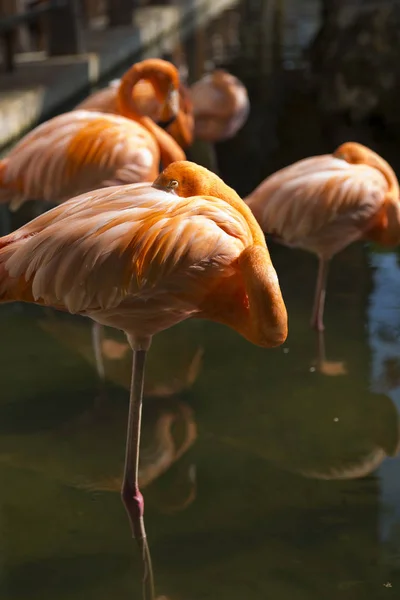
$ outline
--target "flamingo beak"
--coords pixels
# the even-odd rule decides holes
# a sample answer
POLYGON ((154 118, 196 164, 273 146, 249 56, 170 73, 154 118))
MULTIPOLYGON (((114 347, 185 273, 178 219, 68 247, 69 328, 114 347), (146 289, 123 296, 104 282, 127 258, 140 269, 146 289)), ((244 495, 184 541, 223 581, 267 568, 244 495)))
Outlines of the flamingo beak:
POLYGON ((176 88, 171 87, 168 92, 162 111, 160 118, 160 121, 165 122, 172 120, 170 119, 175 119, 179 111, 179 92, 176 88))

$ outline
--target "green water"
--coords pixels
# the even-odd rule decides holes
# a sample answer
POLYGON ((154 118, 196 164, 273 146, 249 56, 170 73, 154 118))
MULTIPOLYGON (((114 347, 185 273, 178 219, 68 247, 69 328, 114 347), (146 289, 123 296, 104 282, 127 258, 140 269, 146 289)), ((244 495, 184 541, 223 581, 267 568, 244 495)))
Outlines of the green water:
MULTIPOLYGON (((267 350, 256 348, 225 327, 201 321, 185 322, 155 338, 148 361, 144 415, 141 472, 147 530, 153 561, 157 592, 171 600, 369 600, 400 597, 400 463, 396 457, 399 441, 400 377, 400 270, 395 253, 381 254, 361 244, 350 247, 334 259, 329 277, 325 340, 318 340, 309 323, 317 261, 308 254, 269 244, 289 313, 289 338, 282 348, 267 350)), ((29 306, 10 305, 0 308, 2 384, 0 402, 0 600, 79 600, 140 599, 141 567, 118 492, 123 461, 131 355, 122 336, 108 329, 104 348, 108 378, 106 398, 99 391, 91 348, 89 321, 29 306)), ((249 73, 249 62, 239 58, 228 66, 248 84, 252 105, 251 118, 237 138, 215 148, 221 175, 244 195, 272 170, 306 155, 331 150, 341 138, 365 140, 365 132, 338 128, 327 133, 315 116, 313 103, 301 87, 288 95, 285 81, 277 98, 257 76, 249 73)), ((396 144, 371 138, 372 144, 390 159, 396 144)), ((192 154, 205 162, 215 159, 210 148, 198 147, 192 154)))

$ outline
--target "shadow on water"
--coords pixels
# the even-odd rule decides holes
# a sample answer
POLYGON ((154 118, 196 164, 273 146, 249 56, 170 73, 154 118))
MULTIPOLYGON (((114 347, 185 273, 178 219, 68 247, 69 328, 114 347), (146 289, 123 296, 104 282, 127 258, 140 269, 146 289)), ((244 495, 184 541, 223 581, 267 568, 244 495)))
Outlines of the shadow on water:
POLYGON ((70 597, 78 592, 84 591, 85 587, 102 586, 107 581, 119 578, 132 568, 128 556, 123 554, 101 553, 90 555, 80 554, 45 557, 36 562, 28 562, 10 567, 7 574, 5 592, 7 598, 22 598, 30 595, 34 598, 39 598, 46 594, 52 594, 59 598, 60 589, 62 589, 63 597, 70 597))
MULTIPOLYGON (((346 598, 365 600, 393 597, 400 584, 400 493, 399 460, 400 357, 399 260, 395 253, 379 253, 361 244, 351 246, 334 259, 329 279, 324 337, 319 339, 308 327, 317 268, 315 257, 270 243, 270 249, 288 309, 290 334, 283 347, 268 351, 251 346, 232 331, 209 322, 186 322, 156 337, 149 356, 140 471, 146 506, 146 526, 152 551, 157 591, 171 600, 187 599, 234 600, 312 600, 346 598)), ((25 306, 3 307, 0 314, 1 331, 6 344, 1 344, 2 390, 0 401, 0 596, 3 600, 140 598, 140 563, 132 546, 119 491, 123 460, 131 354, 123 337, 107 329, 103 347, 107 376, 107 398, 99 393, 90 341, 89 321, 25 306)), ((229 11, 206 32, 199 30, 186 46, 190 79, 199 76, 205 65, 223 64, 247 84, 252 108, 250 119, 234 139, 211 147, 198 143, 191 151, 191 158, 216 167, 223 178, 244 196, 269 173, 301 157, 332 150, 339 142, 352 138, 373 146, 399 169, 396 144, 366 127, 350 127, 344 122, 327 123, 316 113, 313 95, 298 72, 276 69, 277 54, 261 63, 270 80, 259 76, 260 26, 254 19, 239 28, 244 2, 237 10, 229 11), (228 52, 222 43, 230 19, 228 52)))

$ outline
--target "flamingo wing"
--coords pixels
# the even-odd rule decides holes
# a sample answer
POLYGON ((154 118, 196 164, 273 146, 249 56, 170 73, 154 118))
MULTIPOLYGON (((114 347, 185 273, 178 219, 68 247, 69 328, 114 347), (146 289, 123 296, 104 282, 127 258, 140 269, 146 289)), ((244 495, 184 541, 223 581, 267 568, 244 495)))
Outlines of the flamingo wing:
POLYGON ((388 188, 388 183, 382 173, 373 167, 361 164, 351 164, 326 154, 302 160, 279 171, 262 182, 245 200, 266 233, 275 234, 285 244, 310 250, 328 258, 353 241, 360 238, 384 203, 388 188))
POLYGON ((228 277, 234 272, 232 264, 247 245, 252 243, 252 235, 246 220, 238 211, 225 202, 211 197, 180 198, 145 184, 134 184, 100 189, 73 199, 47 212, 0 241, 0 300, 22 300, 62 307, 75 314, 114 308, 127 299, 145 300, 166 293, 174 297, 197 298, 200 290, 205 295, 204 279, 228 277))
POLYGON ((1 171, 0 188, 1 198, 5 201, 11 200, 11 208, 15 210, 21 204, 28 199, 43 199, 47 201, 59 202, 71 196, 100 186, 103 181, 116 175, 121 168, 130 166, 130 182, 152 181, 158 173, 159 153, 157 143, 151 134, 139 124, 123 117, 87 111, 74 111, 59 116, 44 123, 32 131, 20 141, 6 158, 6 167, 1 171))

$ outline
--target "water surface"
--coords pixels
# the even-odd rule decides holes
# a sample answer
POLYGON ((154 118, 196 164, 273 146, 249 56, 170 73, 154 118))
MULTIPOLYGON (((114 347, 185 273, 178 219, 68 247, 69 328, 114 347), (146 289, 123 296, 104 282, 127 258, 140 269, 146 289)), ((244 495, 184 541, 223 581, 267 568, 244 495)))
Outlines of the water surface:
MULTIPOLYGON (((146 524, 152 553, 158 594, 173 600, 312 600, 331 599, 372 600, 399 596, 400 581, 400 465, 398 460, 400 391, 400 334, 399 261, 395 253, 382 254, 363 244, 353 245, 334 259, 329 279, 325 337, 318 340, 309 323, 317 264, 312 255, 269 244, 289 313, 289 338, 281 348, 266 350, 255 348, 228 328, 207 322, 186 322, 156 337, 149 358, 143 433, 141 476, 146 505, 146 524)), ((108 329, 105 347, 108 397, 99 394, 90 343, 90 324, 87 320, 29 306, 11 305, 0 308, 2 393, 0 403, 0 598, 6 600, 102 600, 140 597, 140 566, 118 491, 123 460, 131 354, 123 337, 108 329)), ((255 21, 237 36, 237 11, 230 11, 215 23, 207 45, 201 45, 201 31, 185 45, 191 78, 206 65, 223 64, 243 79, 249 90, 252 107, 250 120, 235 139, 212 148, 197 143, 191 157, 217 168, 224 179, 244 196, 264 177, 285 164, 311 154, 329 151, 346 138, 367 141, 396 164, 396 145, 373 132, 357 131, 341 123, 330 127, 316 114, 312 96, 288 63, 283 73, 254 41, 255 21), (226 21, 232 26, 230 46, 223 34, 226 21), (259 64, 271 65, 260 74, 259 64)), ((300 33, 309 39, 311 1, 300 33)))

